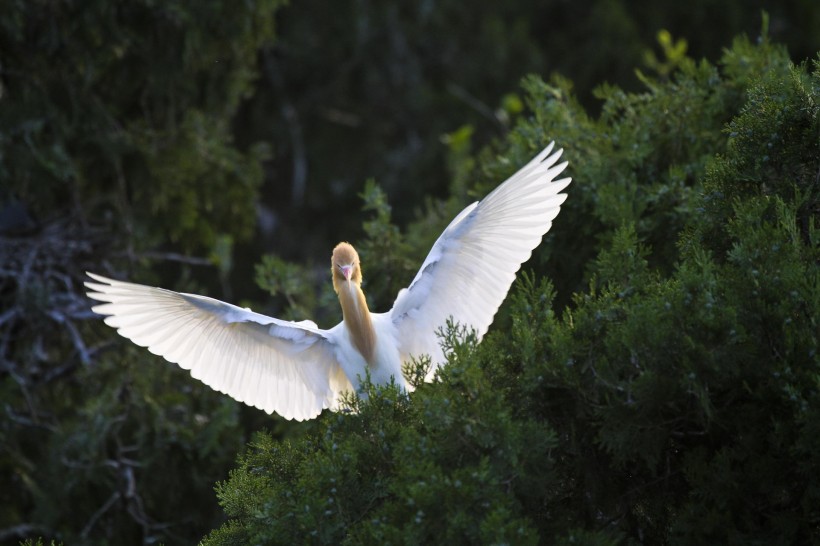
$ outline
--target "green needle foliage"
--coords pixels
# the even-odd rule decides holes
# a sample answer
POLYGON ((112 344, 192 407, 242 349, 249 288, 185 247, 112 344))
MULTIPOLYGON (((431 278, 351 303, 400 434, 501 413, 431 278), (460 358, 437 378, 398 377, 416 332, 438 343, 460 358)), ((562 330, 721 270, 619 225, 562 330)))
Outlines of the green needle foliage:
POLYGON ((70 202, 84 221, 107 218, 109 230, 127 232, 139 251, 169 240, 188 250, 211 249, 221 231, 247 237, 254 226, 253 205, 262 177, 260 162, 267 154, 266 146, 257 143, 243 153, 234 147, 231 123, 242 100, 254 89, 256 51, 273 40, 273 14, 282 0, 250 1, 242 10, 223 2, 157 2, 142 0, 121 4, 90 0, 67 3, 7 2, 0 18, 0 44, 5 81, 0 89, 4 107, 0 109, 0 181, 0 200, 13 196, 31 205, 33 214, 46 218, 70 202))
POLYGON ((233 3, 166 0, 46 2, 8 1, 0 9, 0 360, 0 544, 37 536, 73 544, 192 543, 221 515, 210 490, 235 458, 236 448, 247 441, 237 404, 203 386, 185 383, 185 373, 162 363, 140 348, 112 340, 113 333, 91 312, 81 284, 84 270, 120 276, 124 262, 135 277, 150 283, 149 253, 167 250, 187 261, 186 253, 225 255, 226 233, 238 240, 251 234, 265 146, 252 144, 242 151, 233 144, 232 122, 241 101, 253 90, 257 51, 273 40, 273 16, 280 0, 233 3))
MULTIPOLYGON (((472 190, 481 194, 553 137, 566 147, 575 181, 553 231, 519 279, 488 337, 480 345, 462 326, 452 325, 441 335, 450 359, 433 384, 422 384, 410 395, 369 386, 347 413, 324 415, 311 434, 282 443, 261 432, 217 492, 229 521, 211 533, 204 544, 538 544, 780 544, 809 543, 820 539, 820 323, 820 64, 792 66, 783 50, 763 38, 756 45, 739 37, 717 65, 678 58, 676 70, 656 80, 644 75, 645 92, 628 94, 614 87, 601 87, 602 113, 594 119, 575 101, 566 82, 525 81, 530 112, 503 141, 464 168, 478 181, 472 190)), ((437 226, 443 208, 433 204, 405 234, 370 223, 368 233, 387 233, 413 255, 437 226)), ((364 263, 370 275, 404 266, 374 241, 375 252, 364 263)), ((423 360, 409 374, 422 375, 423 360)))

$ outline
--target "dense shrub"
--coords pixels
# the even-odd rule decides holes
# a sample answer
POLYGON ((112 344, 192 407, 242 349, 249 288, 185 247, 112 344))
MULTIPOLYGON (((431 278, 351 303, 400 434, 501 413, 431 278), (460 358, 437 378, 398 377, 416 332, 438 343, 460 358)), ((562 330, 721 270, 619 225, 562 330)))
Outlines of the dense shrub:
MULTIPOLYGON (((739 38, 717 66, 685 60, 667 81, 644 77, 648 89, 638 94, 602 87, 603 109, 599 118, 586 115, 563 83, 546 84, 534 78, 526 81, 531 117, 521 122, 507 139, 462 168, 479 175, 479 194, 512 170, 545 141, 555 138, 565 145, 575 181, 555 229, 520 280, 490 335, 479 346, 464 328, 453 326, 443 337, 451 358, 437 380, 406 396, 391 388, 369 390, 367 400, 352 400, 354 413, 324 415, 314 433, 279 444, 261 432, 217 494, 230 520, 206 539, 206 544, 272 543, 381 544, 454 543, 629 543, 740 544, 807 543, 820 537, 818 430, 820 407, 818 339, 820 232, 820 66, 791 66, 784 52, 763 38, 757 46, 739 38), (555 306, 556 293, 575 292, 570 303, 555 306)), ((387 228, 389 217, 382 214, 382 225, 411 255, 429 229, 424 218, 404 236, 387 228)), ((368 253, 370 276, 378 277, 404 265, 383 253, 368 253)), ((430 206, 432 218, 442 217, 440 208, 430 206)))
MULTIPOLYGON (((148 267, 153 259, 208 263, 230 255, 228 242, 251 235, 265 146, 235 147, 231 123, 242 99, 253 90, 257 50, 272 40, 276 0, 240 4, 138 1, 123 3, 89 0, 77 2, 4 2, 0 15, 0 402, 0 543, 41 535, 74 544, 141 544, 156 541, 190 543, 220 514, 210 489, 234 460, 236 447, 247 441, 238 406, 206 388, 185 383, 184 374, 155 360, 138 348, 112 342, 113 332, 100 323, 82 292, 82 274, 88 270, 120 276, 125 268, 146 283, 158 278, 148 267), (211 260, 198 260, 188 254, 216 256, 211 260)), ((181 274, 179 284, 192 283, 181 274)))

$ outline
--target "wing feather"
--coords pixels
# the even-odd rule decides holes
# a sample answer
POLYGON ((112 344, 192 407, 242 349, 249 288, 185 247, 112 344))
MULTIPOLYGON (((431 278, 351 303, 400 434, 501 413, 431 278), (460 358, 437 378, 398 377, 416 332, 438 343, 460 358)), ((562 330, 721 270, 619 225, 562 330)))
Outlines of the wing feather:
POLYGON ((297 323, 271 318, 215 299, 114 280, 88 273, 95 282, 86 282, 89 297, 103 303, 92 308, 96 312, 106 316, 105 323, 117 329, 119 334, 189 371, 193 377, 239 401, 271 413, 275 412, 289 419, 303 420, 314 417, 326 408, 337 408, 340 393, 352 388, 336 359, 335 340, 330 331, 322 330, 309 321, 297 323))
POLYGON ((503 301, 522 263, 526 261, 552 224, 567 196, 561 192, 570 182, 571 178, 555 179, 567 166, 567 162, 557 163, 562 150, 552 153, 553 142, 527 164, 482 200, 467 207, 454 219, 437 240, 410 286, 400 292, 390 313, 398 332, 401 353, 404 359, 414 355, 429 354, 437 365, 445 361, 436 333, 451 316, 457 322, 475 329, 480 339, 486 332, 498 308, 503 301))

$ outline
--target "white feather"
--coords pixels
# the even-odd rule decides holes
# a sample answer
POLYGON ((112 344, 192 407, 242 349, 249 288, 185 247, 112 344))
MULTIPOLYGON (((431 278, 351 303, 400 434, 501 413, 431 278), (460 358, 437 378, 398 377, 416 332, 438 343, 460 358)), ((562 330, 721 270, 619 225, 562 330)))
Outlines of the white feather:
POLYGON ((342 392, 357 389, 369 366, 370 380, 379 385, 393 380, 406 389, 411 388, 401 373, 402 363, 415 356, 430 355, 437 366, 445 361, 436 333, 450 317, 484 336, 522 263, 528 259, 558 213, 566 195, 560 193, 570 182, 569 178, 554 180, 564 169, 567 163, 556 164, 561 151, 551 154, 553 143, 480 202, 468 206, 454 219, 437 240, 410 286, 400 292, 390 312, 371 315, 375 341, 372 363, 368 364, 356 347, 344 322, 327 331, 310 321, 292 322, 276 319, 211 298, 119 281, 88 273, 95 282, 86 282, 89 297, 104 303, 92 308, 123 336, 189 371, 196 378, 241 402, 290 419, 305 420, 316 416, 324 409, 338 409, 342 392))
POLYGON ((454 219, 437 240, 410 286, 399 293, 390 314, 398 332, 399 350, 403 360, 422 355, 430 355, 435 365, 428 379, 445 359, 436 333, 451 317, 457 323, 475 329, 479 339, 485 334, 521 266, 529 257, 551 225, 567 195, 559 193, 571 182, 570 178, 554 180, 566 167, 566 162, 556 164, 563 150, 550 154, 552 144, 482 200, 467 207, 454 219))
POLYGON ((315 417, 325 408, 337 409, 341 393, 352 388, 338 364, 336 335, 307 322, 296 323, 275 319, 210 298, 118 281, 88 273, 96 282, 86 282, 90 298, 107 303, 93 307, 94 311, 108 316, 104 322, 116 328, 121 335, 191 372, 192 376, 237 400, 271 413, 275 412, 289 419, 303 420, 315 417))

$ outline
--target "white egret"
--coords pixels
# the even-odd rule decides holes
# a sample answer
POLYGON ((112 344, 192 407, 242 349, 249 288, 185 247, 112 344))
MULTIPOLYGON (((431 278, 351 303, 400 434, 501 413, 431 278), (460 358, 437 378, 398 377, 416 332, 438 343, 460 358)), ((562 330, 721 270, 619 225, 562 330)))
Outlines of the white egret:
POLYGON ((331 263, 333 283, 343 312, 343 321, 327 331, 310 321, 292 322, 269 317, 216 299, 114 280, 88 273, 94 282, 86 282, 89 297, 104 302, 92 308, 123 336, 189 371, 193 377, 237 400, 270 413, 275 412, 289 419, 305 420, 315 417, 324 409, 338 410, 343 392, 357 389, 367 370, 373 383, 386 385, 392 378, 407 390, 411 388, 402 374, 402 364, 413 356, 430 355, 435 368, 445 361, 436 332, 452 317, 453 321, 474 328, 480 338, 485 334, 521 266, 548 231, 567 195, 560 193, 570 182, 569 178, 555 180, 568 163, 557 163, 562 150, 552 153, 553 142, 526 165, 479 202, 467 206, 440 235, 409 287, 400 291, 390 312, 370 313, 361 287, 362 273, 358 255, 350 244, 342 242, 334 248, 331 263))

